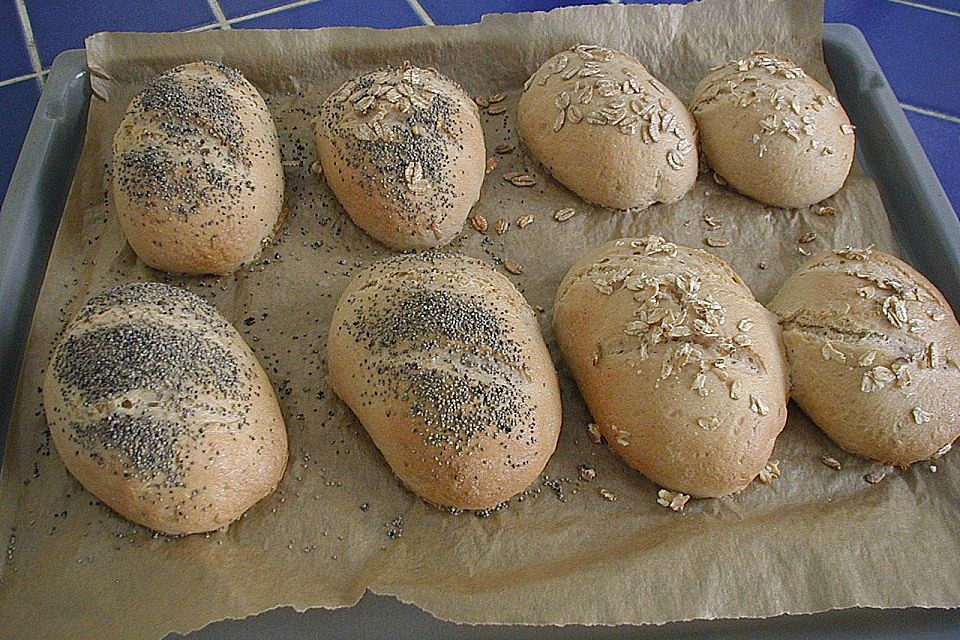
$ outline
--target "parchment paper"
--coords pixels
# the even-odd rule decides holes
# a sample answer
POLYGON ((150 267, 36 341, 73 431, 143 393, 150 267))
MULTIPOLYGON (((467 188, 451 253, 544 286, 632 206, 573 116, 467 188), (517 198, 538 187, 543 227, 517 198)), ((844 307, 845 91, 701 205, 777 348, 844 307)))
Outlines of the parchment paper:
POLYGON ((488 148, 516 142, 514 110, 523 81, 553 52, 582 41, 629 50, 684 100, 711 65, 761 47, 793 57, 815 78, 831 86, 821 56, 822 3, 815 1, 709 0, 682 6, 603 6, 488 18, 479 25, 399 30, 231 31, 190 34, 98 34, 87 42, 94 92, 86 143, 37 307, 3 466, 0 535, 8 548, 0 579, 0 637, 150 638, 284 605, 303 608, 351 606, 369 589, 411 602, 445 619, 474 623, 655 623, 696 618, 764 616, 851 607, 960 606, 960 474, 955 455, 901 472, 856 459, 833 446, 795 407, 774 452, 784 474, 770 486, 755 483, 735 497, 691 502, 681 514, 656 505, 656 487, 587 437, 588 414, 560 360, 550 328, 550 309, 558 283, 579 252, 615 236, 660 233, 679 243, 700 247, 707 236, 727 238, 731 245, 711 250, 732 264, 763 302, 804 259, 797 238, 815 230, 808 252, 850 244, 894 248, 876 186, 856 167, 843 190, 828 202, 838 212, 831 217, 763 207, 716 185, 706 170, 686 199, 639 213, 613 213, 588 206, 549 178, 521 148, 504 156, 486 181, 477 210, 492 223, 504 216, 512 223, 506 235, 482 235, 468 227, 451 248, 497 261, 509 256, 526 268, 515 280, 532 304, 542 306, 541 325, 561 371, 565 415, 561 440, 542 482, 492 516, 454 515, 428 506, 400 486, 359 424, 325 384, 324 341, 333 304, 357 267, 390 253, 352 225, 324 183, 308 170, 315 157, 308 121, 323 98, 347 78, 378 66, 408 60, 446 72, 474 95, 507 92, 506 115, 483 115, 488 148), (114 515, 72 480, 48 442, 38 387, 56 334, 89 296, 121 281, 164 280, 189 288, 213 303, 242 331, 277 386, 290 436, 291 460, 280 489, 224 531, 178 539, 161 538, 114 515), (111 140, 127 102, 149 77, 177 64, 204 57, 237 66, 264 92, 281 127, 287 171, 287 218, 282 234, 255 266, 225 278, 172 278, 139 265, 104 200, 111 140), (527 171, 539 180, 534 188, 517 188, 501 178, 510 171, 527 171), (574 206, 578 214, 564 223, 552 220, 555 209, 574 206), (576 479, 580 463, 598 472, 591 484, 576 479), (862 475, 886 469, 886 480, 869 486, 862 475), (536 222, 520 230, 514 220, 530 213, 536 222), (838 459, 841 472, 821 464, 821 455, 838 459), (713 230, 703 220, 704 211, 723 221, 713 230), (613 502, 597 495, 601 486, 617 495, 613 502))

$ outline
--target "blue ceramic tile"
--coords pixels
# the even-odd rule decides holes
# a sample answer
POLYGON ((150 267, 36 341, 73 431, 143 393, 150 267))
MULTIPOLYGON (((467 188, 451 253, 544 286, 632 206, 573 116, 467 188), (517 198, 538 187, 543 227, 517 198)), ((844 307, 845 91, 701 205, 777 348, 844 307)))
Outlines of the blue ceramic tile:
POLYGON ((219 0, 221 8, 228 19, 239 17, 291 3, 294 0, 219 0))
POLYGON ((6 1, 0 7, 0 80, 28 74, 33 72, 15 4, 11 1, 6 1))
POLYGON ((605 4, 604 0, 474 0, 463 2, 452 0, 421 0, 421 4, 437 24, 461 24, 479 22, 483 14, 492 13, 547 11, 559 7, 586 4, 605 4))
POLYGON ((960 84, 957 80, 957 65, 960 58, 960 17, 926 10, 888 1, 868 0, 858 2, 830 0, 826 8, 826 20, 830 22, 846 22, 856 25, 865 35, 893 89, 901 102, 960 117, 960 84))
POLYGON ((215 17, 206 0, 72 0, 68 2, 56 2, 49 0, 25 0, 43 66, 48 67, 58 53, 67 49, 84 47, 84 38, 99 31, 170 31, 181 30, 215 22, 215 17))
POLYGON ((0 138, 5 142, 0 147, 0 196, 5 194, 30 122, 40 96, 39 86, 35 79, 29 79, 0 87, 0 107, 5 115, 0 120, 0 138))
POLYGON ((940 180, 956 212, 960 215, 960 124, 942 119, 910 111, 905 111, 908 118, 940 180))
POLYGON ((234 28, 314 28, 332 26, 361 26, 383 28, 393 28, 420 25, 424 23, 406 0, 380 0, 374 1, 342 0, 319 0, 318 2, 239 22, 234 24, 234 28))

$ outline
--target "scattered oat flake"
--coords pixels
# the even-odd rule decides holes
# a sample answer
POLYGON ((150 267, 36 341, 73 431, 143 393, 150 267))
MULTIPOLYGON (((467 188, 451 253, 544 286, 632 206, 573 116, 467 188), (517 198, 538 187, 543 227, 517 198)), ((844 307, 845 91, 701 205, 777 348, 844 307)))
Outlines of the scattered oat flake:
POLYGON ((522 174, 508 179, 508 181, 515 186, 520 187, 531 187, 537 184, 536 179, 531 176, 527 174, 522 174))
POLYGON ((803 255, 807 256, 811 255, 810 252, 803 247, 802 246, 798 246, 798 252, 803 255))
POLYGON ((498 103, 504 101, 506 97, 505 93, 497 93, 489 96, 489 103, 492 104, 498 103))
POLYGON ((558 210, 554 213, 554 219, 561 222, 568 220, 575 215, 576 212, 575 209, 567 207, 569 208, 562 208, 558 210))
POLYGON ((596 444, 600 444, 602 440, 602 436, 599 429, 598 425, 595 423, 589 423, 587 426, 587 431, 592 441, 596 444))
POLYGON ((730 240, 722 238, 716 237, 707 237, 704 242, 709 246, 715 248, 720 248, 729 246, 731 244, 730 240))
POLYGON ((611 424, 610 427, 616 442, 618 444, 625 447, 630 445, 628 438, 631 434, 630 432, 625 430, 621 429, 615 425, 611 424))
POLYGON ((724 186, 728 185, 728 181, 721 176, 717 173, 713 171, 713 178, 716 184, 720 186, 724 186))
POLYGON ((767 264, 765 261, 761 261, 757 263, 757 267, 762 270, 764 270, 767 268, 767 264))
POLYGON ((580 478, 585 481, 589 482, 596 478, 596 470, 584 464, 581 464, 578 470, 580 478))
POLYGON ((757 397, 751 394, 750 397, 750 406, 751 410, 761 416, 766 416, 769 412, 768 407, 757 397))
POLYGON ((731 381, 729 394, 731 399, 736 400, 740 399, 741 395, 741 388, 742 384, 740 380, 739 379, 731 381))
POLYGON ((499 115, 505 113, 507 109, 505 105, 497 105, 488 107, 486 112, 490 115, 499 115))
POLYGON ((941 457, 950 451, 952 447, 952 443, 948 443, 939 449, 933 454, 932 459, 936 459, 941 457))
POLYGON ((748 332, 754 327, 754 322, 749 318, 744 318, 739 321, 737 326, 738 330, 744 332, 748 332))
POLYGON ((817 237, 817 233, 812 231, 802 235, 798 238, 798 242, 802 244, 808 243, 814 241, 817 237))
POLYGON ((486 96, 481 95, 474 97, 474 101, 479 107, 484 108, 488 107, 490 103, 489 99, 486 96))
POLYGON ((501 218, 496 221, 495 226, 496 233, 499 235, 505 234, 508 229, 510 225, 509 221, 505 218, 501 218))
MULTIPOLYGON (((935 342, 932 342, 927 345, 927 363, 931 369, 940 369, 940 349, 935 342)), ((947 362, 950 362, 951 358, 947 358, 947 362)))
POLYGON ((744 334, 736 334, 733 338, 733 342, 738 346, 743 347, 747 347, 752 345, 752 341, 749 337, 744 334))
POLYGON ((932 464, 928 466, 931 473, 935 473, 939 470, 938 469, 937 465, 932 464))
POLYGON ((672 492, 665 489, 659 489, 658 494, 657 503, 662 506, 667 507, 674 511, 678 512, 683 510, 690 497, 689 495, 678 492, 672 492))
POLYGON ((821 206, 815 211, 816 215, 823 216, 833 216, 836 212, 835 208, 830 206, 821 206))
POLYGON ((323 171, 320 161, 314 161, 310 166, 310 172, 316 175, 321 175, 323 171))
POLYGON ((485 217, 478 214, 471 216, 470 220, 472 225, 474 229, 482 233, 487 231, 488 227, 488 223, 485 217))
POLYGON ((614 493, 604 488, 598 488, 598 494, 608 501, 614 501, 617 499, 614 493))
POLYGON ((863 366, 871 366, 876 358, 877 352, 875 351, 869 351, 861 356, 858 361, 858 365, 863 366))
POLYGON ((515 148, 515 146, 511 144, 506 143, 502 143, 497 145, 494 150, 496 154, 508 154, 512 152, 515 148))
POLYGON ((517 218, 516 222, 517 228, 523 229, 534 222, 534 215, 527 215, 525 216, 521 216, 517 218))
POLYGON ((708 417, 702 417, 697 419, 697 424, 701 429, 710 431, 714 431, 718 429, 720 425, 719 419, 714 416, 708 417))
POLYGON ((832 457, 825 456, 821 456, 820 460, 823 464, 836 470, 841 470, 842 466, 840 462, 836 459, 832 457))
POLYGON ((855 130, 855 125, 845 123, 840 125, 841 132, 845 135, 853 134, 855 130))
POLYGON ((487 159, 485 169, 485 173, 489 174, 495 170, 498 164, 499 160, 495 157, 491 157, 487 159))
POLYGON ((876 366, 864 373, 861 382, 861 392, 868 393, 881 390, 888 384, 895 380, 896 376, 890 368, 883 366, 876 366))
POLYGON ((846 362, 846 357, 844 353, 836 349, 829 341, 826 340, 821 350, 822 357, 827 361, 834 360, 840 362, 846 362))
POLYGON ((928 423, 933 419, 933 414, 924 410, 919 406, 913 408, 911 414, 915 423, 918 424, 923 424, 928 423))
POLYGON ((863 476, 865 481, 870 484, 876 484, 882 481, 886 477, 886 473, 881 471, 875 471, 867 474, 863 476))
POLYGON ((780 460, 770 459, 758 475, 760 482, 764 484, 771 484, 776 479, 780 477, 781 473, 779 466, 780 460))
POLYGON ((504 259, 504 268, 509 272, 516 275, 522 275, 524 270, 522 264, 512 259, 504 259))
POLYGON ((713 229, 716 229, 722 227, 723 221, 717 218, 716 218, 710 214, 704 212, 703 216, 703 220, 707 225, 713 229))

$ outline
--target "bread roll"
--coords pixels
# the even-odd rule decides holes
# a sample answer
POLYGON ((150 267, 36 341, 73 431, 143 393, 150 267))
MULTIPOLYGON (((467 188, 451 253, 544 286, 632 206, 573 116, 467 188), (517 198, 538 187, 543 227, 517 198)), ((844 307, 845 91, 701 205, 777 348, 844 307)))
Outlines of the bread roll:
POLYGON ((340 398, 352 409, 402 483, 426 500, 447 507, 476 510, 489 509, 517 494, 537 478, 555 449, 561 424, 561 404, 557 376, 532 310, 510 281, 481 260, 432 252, 399 256, 375 262, 357 275, 341 296, 332 318, 327 347, 331 386, 340 398))
POLYGON ((698 172, 695 121, 681 101, 634 58, 625 53, 593 45, 578 45, 547 60, 527 82, 518 106, 518 133, 526 146, 558 181, 586 200, 613 209, 643 209, 657 202, 673 202, 679 200, 695 182, 698 172))
POLYGON ((253 260, 280 227, 284 183, 280 148, 275 125, 261 96, 239 71, 214 62, 197 62, 176 67, 152 79, 130 104, 113 141, 113 200, 127 241, 145 264, 166 272, 192 274, 226 274, 253 260))
POLYGON ((407 66, 377 71, 347 81, 325 101, 314 124, 317 153, 327 182, 354 223, 379 241, 398 250, 419 250, 442 246, 460 232, 471 208, 478 200, 485 172, 485 146, 477 106, 457 84, 434 70, 407 66))
POLYGON ((845 249, 818 255, 790 277, 768 307, 779 316, 790 366, 794 400, 833 441, 843 448, 860 456, 902 466, 943 453, 960 434, 960 326, 944 297, 927 279, 901 260, 879 251, 845 249))
POLYGON ((762 51, 755 51, 743 59, 730 61, 714 70, 699 83, 693 94, 691 109, 697 121, 704 156, 716 173, 738 191, 764 203, 787 208, 808 206, 835 194, 843 185, 853 163, 855 142, 854 128, 843 108, 833 95, 790 60, 762 51))
POLYGON ((758 303, 738 275, 724 261, 703 251, 678 246, 656 236, 611 241, 585 254, 569 271, 560 286, 554 309, 554 330, 568 366, 600 430, 614 452, 656 484, 697 497, 716 497, 740 491, 762 471, 787 418, 788 379, 776 318, 758 303))
POLYGON ((157 283, 126 284, 93 297, 67 326, 48 367, 43 388, 44 407, 52 439, 68 470, 86 489, 125 518, 163 533, 174 535, 211 531, 229 524, 278 485, 287 460, 287 440, 284 422, 269 378, 237 331, 213 308, 196 295, 179 288, 157 283))

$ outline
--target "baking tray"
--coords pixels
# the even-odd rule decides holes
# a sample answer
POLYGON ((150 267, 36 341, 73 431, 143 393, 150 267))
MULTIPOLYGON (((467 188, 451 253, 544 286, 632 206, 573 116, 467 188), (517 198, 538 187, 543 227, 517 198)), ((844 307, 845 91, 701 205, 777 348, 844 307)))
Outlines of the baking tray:
MULTIPOLYGON (((678 622, 657 626, 580 627, 465 626, 439 621, 422 610, 390 598, 368 593, 356 607, 332 611, 317 609, 300 614, 284 607, 246 619, 217 622, 186 636, 190 640, 334 637, 372 640, 406 638, 674 638, 851 638, 960 638, 960 610, 926 609, 877 610, 855 609, 761 619, 678 622)), ((58 55, 48 77, 0 212, 0 419, 0 451, 4 443, 24 349, 39 289, 83 142, 90 91, 84 50, 71 50, 58 55)), ((823 33, 824 56, 841 100, 858 129, 858 160, 878 186, 902 255, 942 290, 956 313, 960 306, 960 222, 860 30, 849 24, 826 24, 823 33)))

